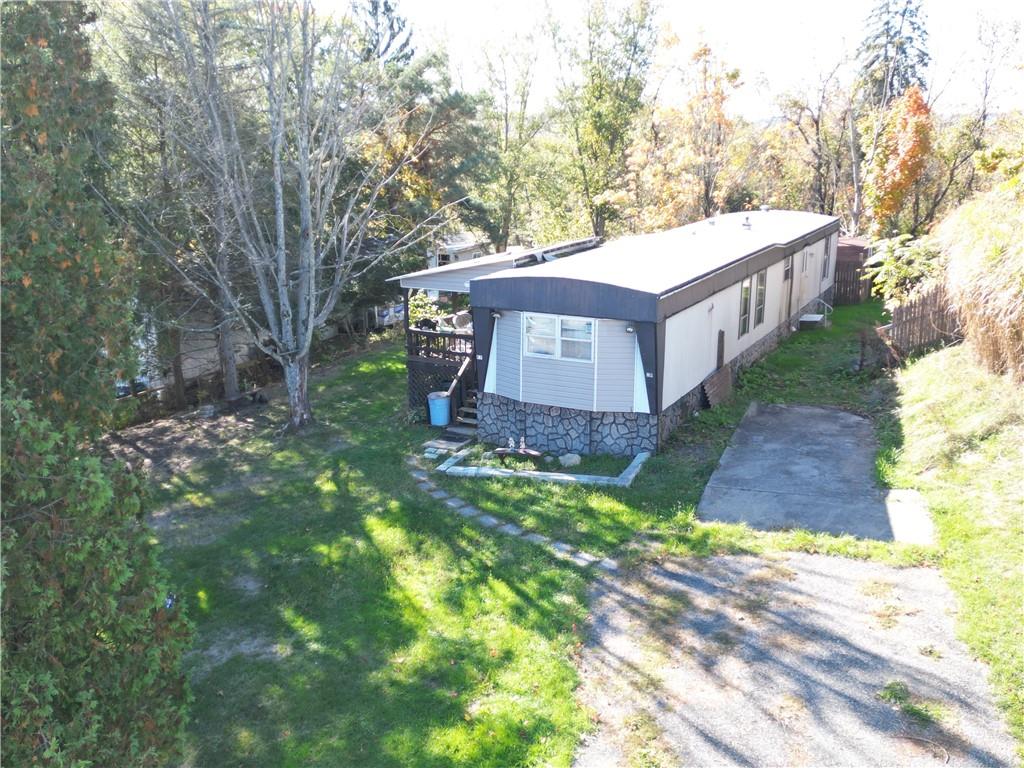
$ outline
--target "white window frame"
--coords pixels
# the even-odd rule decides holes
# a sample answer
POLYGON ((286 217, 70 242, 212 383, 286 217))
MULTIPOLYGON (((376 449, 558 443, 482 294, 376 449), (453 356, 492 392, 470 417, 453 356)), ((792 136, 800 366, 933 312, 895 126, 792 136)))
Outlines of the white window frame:
POLYGON ((761 270, 754 275, 753 294, 752 298, 753 308, 753 328, 756 328, 765 322, 767 291, 767 268, 761 270))
POLYGON ((801 274, 804 275, 807 273, 809 258, 809 249, 805 248, 802 253, 801 274))
POLYGON ((738 319, 738 333, 737 338, 741 338, 751 331, 753 292, 754 289, 752 277, 747 277, 739 282, 739 292, 740 298, 739 305, 740 311, 738 319), (744 288, 747 293, 746 299, 744 302, 744 288), (746 328, 744 328, 744 319, 746 319, 746 328))
POLYGON ((786 256, 783 263, 783 282, 791 280, 793 275, 793 255, 791 254, 786 256))
MULTIPOLYGON (((544 313, 528 312, 522 312, 522 346, 523 356, 548 360, 561 360, 574 363, 593 364, 595 360, 595 354, 597 322, 594 318, 588 318, 573 316, 556 315, 544 313), (589 358, 567 357, 562 356, 562 320, 578 321, 590 323, 590 340, 570 338, 563 340, 587 343, 591 346, 589 358), (543 318, 549 318, 555 320, 555 351, 553 355, 538 353, 529 351, 529 334, 527 330, 530 317, 543 318)), ((542 338, 551 338, 549 335, 542 338)))
POLYGON ((825 239, 825 242, 823 264, 821 279, 822 281, 826 281, 829 276, 830 260, 830 253, 831 249, 830 247, 831 235, 825 239))

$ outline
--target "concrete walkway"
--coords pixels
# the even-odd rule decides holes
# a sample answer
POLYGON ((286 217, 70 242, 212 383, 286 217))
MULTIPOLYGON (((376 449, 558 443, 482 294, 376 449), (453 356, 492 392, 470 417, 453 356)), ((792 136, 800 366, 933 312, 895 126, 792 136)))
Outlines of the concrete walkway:
POLYGON ((773 558, 726 556, 704 559, 665 559, 634 572, 603 575, 592 590, 590 635, 581 659, 581 699, 595 714, 597 727, 576 752, 575 768, 607 768, 631 765, 672 766, 1012 766, 1016 750, 987 683, 988 670, 956 638, 953 623, 955 600, 935 569, 899 569, 867 561, 794 553, 773 558))
POLYGON ((761 405, 754 402, 742 420, 705 489, 697 511, 700 520, 747 524, 758 530, 801 529, 873 539, 927 545, 933 544, 934 530, 923 498, 914 490, 881 490, 875 484, 875 459, 878 447, 870 420, 835 408, 803 406, 761 405))

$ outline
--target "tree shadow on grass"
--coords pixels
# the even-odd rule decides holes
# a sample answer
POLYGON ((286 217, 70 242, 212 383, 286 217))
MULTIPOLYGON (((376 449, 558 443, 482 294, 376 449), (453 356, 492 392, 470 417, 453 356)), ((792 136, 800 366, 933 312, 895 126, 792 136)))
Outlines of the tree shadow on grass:
POLYGON ((288 649, 276 659, 235 654, 194 681, 196 764, 507 765, 570 749, 582 721, 571 699, 572 671, 568 664, 572 619, 582 622, 582 582, 571 568, 547 561, 539 567, 525 552, 506 552, 489 536, 459 525, 458 518, 416 490, 403 462, 416 431, 397 430, 361 447, 327 454, 316 441, 297 439, 281 446, 288 468, 259 489, 243 489, 225 499, 225 508, 245 510, 246 521, 211 543, 167 553, 191 603, 202 592, 206 608, 195 610, 198 654, 227 634, 241 632, 281 644, 288 649), (233 586, 240 571, 265 587, 251 595, 233 586))

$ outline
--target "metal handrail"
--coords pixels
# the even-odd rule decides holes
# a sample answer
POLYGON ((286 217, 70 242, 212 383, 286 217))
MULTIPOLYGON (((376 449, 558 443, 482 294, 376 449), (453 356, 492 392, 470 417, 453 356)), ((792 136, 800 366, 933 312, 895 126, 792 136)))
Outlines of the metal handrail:
POLYGON ((814 302, 821 304, 824 309, 824 314, 826 317, 831 314, 832 314, 834 310, 833 307, 821 298, 818 297, 814 299, 814 302))

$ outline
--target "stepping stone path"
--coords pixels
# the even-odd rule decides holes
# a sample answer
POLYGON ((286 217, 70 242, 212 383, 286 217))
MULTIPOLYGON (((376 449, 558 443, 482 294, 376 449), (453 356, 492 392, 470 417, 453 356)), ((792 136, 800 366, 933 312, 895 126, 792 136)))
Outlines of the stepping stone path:
POLYGON ((618 564, 612 559, 599 557, 590 553, 577 549, 564 542, 553 540, 539 533, 526 531, 515 523, 507 522, 490 515, 484 514, 477 508, 437 487, 430 478, 429 473, 421 468, 418 460, 414 455, 406 458, 411 477, 417 481, 417 487, 435 499, 444 502, 444 506, 454 511, 461 516, 483 527, 513 538, 518 538, 543 547, 560 559, 567 560, 582 568, 596 567, 608 572, 618 572, 618 564))

